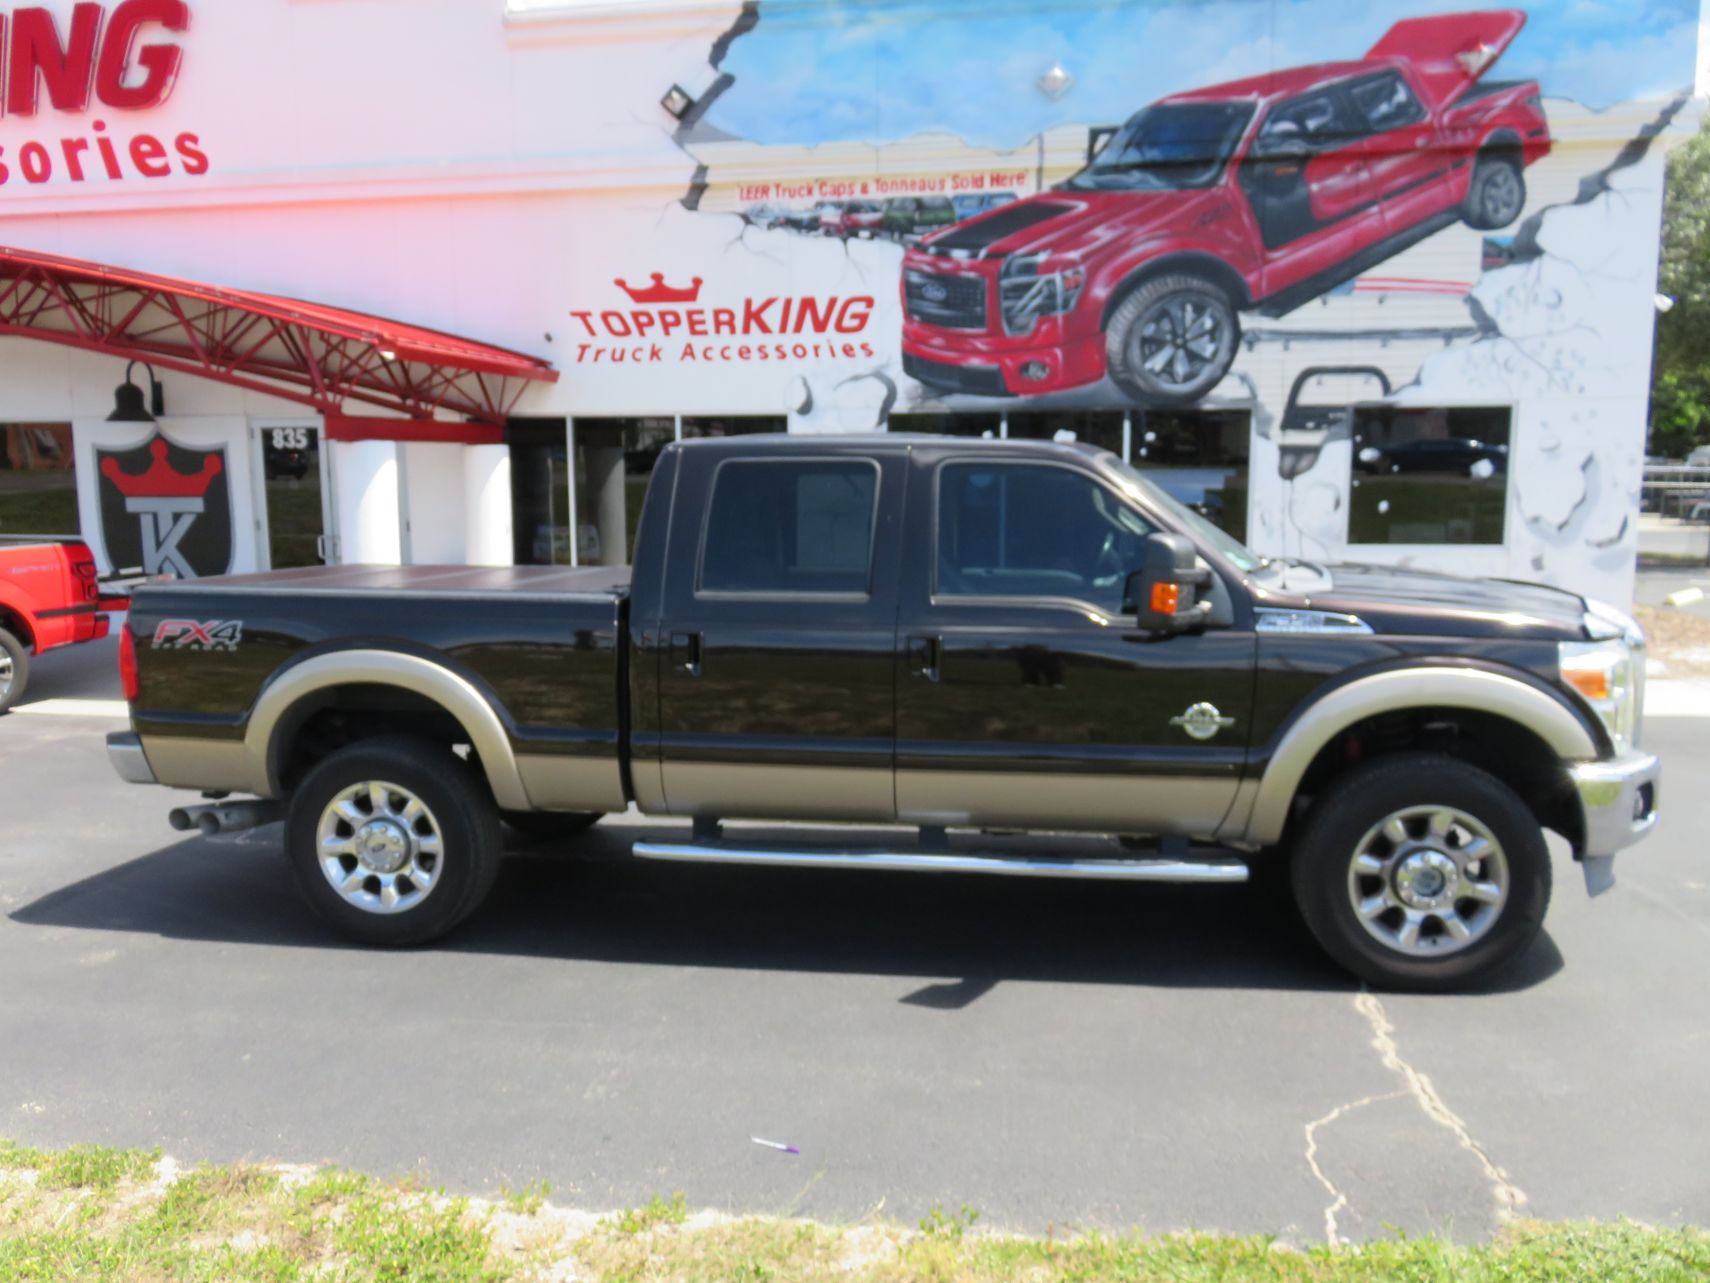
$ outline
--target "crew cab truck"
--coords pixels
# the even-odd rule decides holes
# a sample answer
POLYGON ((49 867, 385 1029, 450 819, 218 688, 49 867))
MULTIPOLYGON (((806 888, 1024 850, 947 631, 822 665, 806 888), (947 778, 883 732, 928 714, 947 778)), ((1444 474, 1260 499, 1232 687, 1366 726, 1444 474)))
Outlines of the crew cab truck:
POLYGON ((1349 566, 1329 569, 1260 558, 1110 454, 1073 444, 870 434, 857 437, 747 436, 670 444, 660 454, 640 516, 633 568, 320 567, 138 587, 121 651, 133 729, 108 737, 110 757, 125 779, 207 791, 214 800, 177 818, 213 831, 283 817, 285 851, 310 902, 358 941, 409 945, 442 935, 478 906, 499 865, 502 821, 565 836, 625 807, 695 822, 677 837, 635 842, 638 858, 1161 881, 1240 882, 1253 870, 1286 874, 1311 930, 1339 962, 1377 984, 1449 989, 1514 958, 1540 929, 1552 883, 1543 830, 1563 835, 1595 885, 1608 881, 1611 857, 1655 824, 1658 761, 1637 747, 1643 636, 1621 613, 1551 588, 1349 566), (727 840, 721 822, 732 818, 914 826, 920 838, 880 849, 804 839, 786 846, 727 840), (1107 860, 1058 857, 1050 833, 1118 834, 1107 860), (982 845, 982 829, 1040 834, 1025 859, 982 845))
POLYGON ((1458 220, 1483 231, 1512 224, 1525 206, 1524 169, 1550 152, 1550 135, 1536 82, 1483 82, 1482 77, 1526 23, 1519 9, 1408 18, 1395 24, 1360 60, 1301 67, 1172 95, 1136 113, 1078 173, 1054 188, 929 236, 905 255, 902 281, 904 370, 918 381, 944 391, 990 396, 1032 395, 1111 380, 1133 403, 1191 404, 1215 389, 1234 361, 1240 335, 1238 312, 1282 315, 1458 220))
POLYGON ((107 637, 111 623, 105 612, 124 610, 128 602, 122 594, 103 595, 93 554, 82 540, 68 537, 23 535, 0 537, 0 714, 10 710, 22 696, 28 682, 32 657, 62 647, 107 637))

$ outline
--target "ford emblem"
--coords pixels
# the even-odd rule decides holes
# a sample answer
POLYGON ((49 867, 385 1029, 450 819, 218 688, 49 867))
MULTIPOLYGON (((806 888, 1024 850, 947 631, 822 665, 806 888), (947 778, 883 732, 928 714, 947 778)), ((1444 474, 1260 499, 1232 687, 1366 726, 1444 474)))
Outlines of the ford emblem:
POLYGON ((941 303, 947 300, 949 291, 945 285, 935 282, 928 282, 921 287, 921 295, 928 302, 941 303))

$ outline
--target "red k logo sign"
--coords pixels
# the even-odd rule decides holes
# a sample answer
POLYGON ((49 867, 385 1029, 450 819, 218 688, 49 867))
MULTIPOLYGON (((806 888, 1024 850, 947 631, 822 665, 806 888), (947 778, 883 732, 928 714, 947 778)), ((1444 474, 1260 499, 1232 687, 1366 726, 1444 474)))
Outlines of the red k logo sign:
POLYGON ((157 434, 140 445, 124 451, 98 450, 101 534, 110 565, 119 570, 139 569, 145 574, 192 578, 229 572, 233 554, 233 534, 229 485, 223 449, 200 451, 182 447, 157 434))

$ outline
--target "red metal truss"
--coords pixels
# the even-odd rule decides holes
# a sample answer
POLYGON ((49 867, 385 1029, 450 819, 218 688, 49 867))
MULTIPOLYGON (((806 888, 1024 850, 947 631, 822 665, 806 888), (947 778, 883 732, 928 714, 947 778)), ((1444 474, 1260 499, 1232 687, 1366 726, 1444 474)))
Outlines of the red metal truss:
POLYGON ((421 419, 443 410, 488 423, 502 423, 530 381, 556 382, 558 372, 540 358, 352 311, 260 293, 226 288, 0 246, 0 335, 16 335, 134 359, 305 403, 328 415, 339 412, 347 400, 366 402, 421 419))

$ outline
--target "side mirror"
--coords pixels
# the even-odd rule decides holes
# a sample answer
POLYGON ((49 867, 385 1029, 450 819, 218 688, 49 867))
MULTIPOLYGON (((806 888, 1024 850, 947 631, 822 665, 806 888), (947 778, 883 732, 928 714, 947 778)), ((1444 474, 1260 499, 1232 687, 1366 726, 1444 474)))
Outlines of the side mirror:
POLYGON ((1258 140, 1254 146, 1253 155, 1259 162, 1288 167, 1297 167, 1306 164, 1311 155, 1310 146, 1302 139, 1291 134, 1258 140))
POLYGON ((1153 533, 1145 539, 1142 568, 1129 574, 1125 596, 1134 609, 1139 626, 1147 631, 1168 635, 1204 627, 1211 610, 1210 600, 1200 601, 1198 590, 1209 584, 1212 572, 1199 564, 1197 552, 1191 540, 1181 534, 1153 533))

